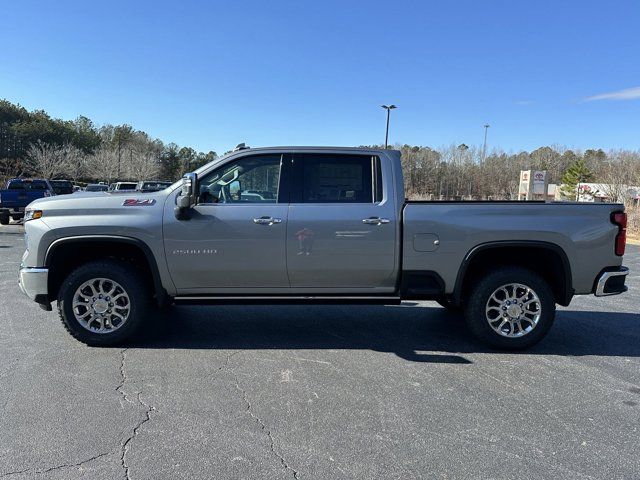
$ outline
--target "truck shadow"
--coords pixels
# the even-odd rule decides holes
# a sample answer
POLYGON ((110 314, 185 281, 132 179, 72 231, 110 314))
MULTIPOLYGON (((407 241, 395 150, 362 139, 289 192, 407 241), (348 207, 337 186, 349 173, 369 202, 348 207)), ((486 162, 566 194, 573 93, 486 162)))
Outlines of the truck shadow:
MULTIPOLYGON (((408 303, 401 306, 184 306, 176 307, 159 319, 152 330, 132 345, 137 348, 207 349, 241 350, 246 349, 366 349, 383 352, 391 352, 404 359, 416 362, 467 364, 474 363, 463 354, 484 353, 502 354, 485 347, 470 336, 460 315, 451 313, 441 308, 408 303)), ((557 319, 549 335, 538 345, 522 353, 527 355, 596 356, 640 356, 640 314, 612 312, 564 310, 558 312, 557 319)))

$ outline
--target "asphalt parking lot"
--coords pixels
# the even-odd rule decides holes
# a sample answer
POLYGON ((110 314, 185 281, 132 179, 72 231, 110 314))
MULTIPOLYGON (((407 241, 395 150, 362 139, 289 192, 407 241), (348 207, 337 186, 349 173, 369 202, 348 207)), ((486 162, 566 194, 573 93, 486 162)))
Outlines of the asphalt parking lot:
POLYGON ((400 306, 176 307, 169 318, 156 321, 145 339, 125 349, 88 348, 66 334, 55 313, 42 311, 19 292, 16 275, 23 246, 19 225, 0 229, 0 478, 101 479, 166 479, 195 478, 227 479, 412 478, 640 478, 640 247, 629 246, 625 264, 632 268, 627 295, 606 298, 580 297, 561 311, 548 338, 527 353, 509 354, 488 351, 469 338, 459 318, 430 302, 408 302, 400 306))

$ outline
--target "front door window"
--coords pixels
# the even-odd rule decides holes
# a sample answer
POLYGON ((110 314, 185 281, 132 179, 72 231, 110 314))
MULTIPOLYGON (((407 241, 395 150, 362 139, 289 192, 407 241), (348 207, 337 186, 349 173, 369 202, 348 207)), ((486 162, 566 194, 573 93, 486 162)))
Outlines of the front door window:
POLYGON ((199 204, 261 204, 278 203, 281 162, 281 155, 263 155, 244 158, 226 165, 203 177, 200 181, 200 187, 199 204))

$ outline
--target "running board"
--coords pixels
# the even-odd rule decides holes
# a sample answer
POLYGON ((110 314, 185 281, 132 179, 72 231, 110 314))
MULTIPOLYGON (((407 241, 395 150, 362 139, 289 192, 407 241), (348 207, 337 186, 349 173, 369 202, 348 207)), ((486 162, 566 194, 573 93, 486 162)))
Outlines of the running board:
POLYGON ((261 304, 266 305, 289 304, 362 304, 391 305, 400 304, 402 298, 395 296, 177 296, 173 299, 176 304, 235 304, 239 305, 248 304, 261 304))

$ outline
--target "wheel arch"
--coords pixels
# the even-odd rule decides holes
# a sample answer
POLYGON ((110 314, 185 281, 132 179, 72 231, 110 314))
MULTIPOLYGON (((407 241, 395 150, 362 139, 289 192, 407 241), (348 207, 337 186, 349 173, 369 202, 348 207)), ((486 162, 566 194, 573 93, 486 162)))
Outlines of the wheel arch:
POLYGON ((557 303, 564 306, 569 304, 574 294, 572 279, 571 266, 567 255, 562 247, 554 243, 542 241, 495 241, 477 245, 467 252, 458 272, 452 297, 454 304, 461 305, 470 282, 480 272, 485 270, 490 261, 494 261, 500 265, 510 265, 527 267, 539 274, 548 281, 553 291, 557 303), (549 265, 540 264, 540 260, 550 262, 550 268, 543 268, 549 265))
POLYGON ((81 236, 63 237, 52 242, 47 249, 44 260, 44 266, 49 269, 48 289, 50 300, 55 299, 61 283, 71 270, 84 263, 101 258, 120 257, 133 261, 137 266, 142 268, 151 281, 156 302, 162 307, 168 300, 168 295, 163 286, 156 258, 148 245, 142 240, 131 237, 108 235, 91 235, 89 236, 81 236), (96 248, 102 248, 101 252, 96 252, 96 248))

